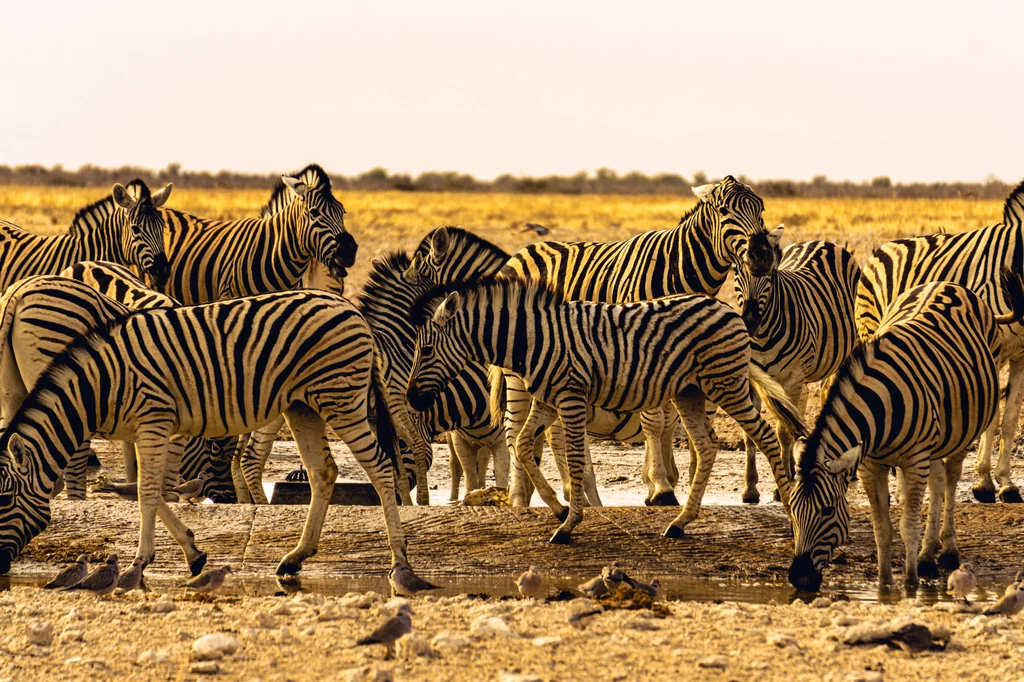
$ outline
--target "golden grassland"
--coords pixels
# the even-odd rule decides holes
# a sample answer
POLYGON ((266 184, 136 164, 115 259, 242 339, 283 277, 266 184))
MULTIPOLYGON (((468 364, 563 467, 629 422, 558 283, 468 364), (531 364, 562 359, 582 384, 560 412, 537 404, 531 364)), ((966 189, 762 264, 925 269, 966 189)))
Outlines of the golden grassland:
MULTIPOLYGON (((391 249, 412 250, 427 231, 440 225, 459 225, 477 232, 511 252, 541 238, 523 228, 524 222, 541 223, 552 230, 544 239, 569 240, 620 240, 648 230, 671 228, 695 202, 695 198, 671 196, 577 195, 477 193, 428 193, 337 191, 348 212, 346 224, 359 243, 359 259, 351 275, 350 285, 360 286, 372 258, 391 249)), ((936 231, 959 232, 1000 222, 1003 202, 993 201, 906 199, 767 199, 764 219, 767 226, 786 224, 785 244, 819 238, 846 244, 862 264, 874 248, 890 239, 931 233, 936 231)), ((0 186, 0 217, 34 231, 54 234, 63 231, 79 208, 104 196, 103 189, 88 188, 0 186)), ((205 217, 231 219, 256 215, 271 192, 251 190, 194 190, 175 188, 169 206, 205 217)))

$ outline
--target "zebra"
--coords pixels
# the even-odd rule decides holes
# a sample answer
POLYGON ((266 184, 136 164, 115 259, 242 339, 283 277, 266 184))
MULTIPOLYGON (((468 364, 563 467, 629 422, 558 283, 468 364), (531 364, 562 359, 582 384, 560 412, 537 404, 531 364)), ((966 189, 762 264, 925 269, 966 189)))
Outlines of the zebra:
POLYGON ((455 374, 471 359, 509 369, 523 378, 535 400, 519 436, 515 452, 542 497, 562 523, 550 541, 564 544, 582 517, 583 448, 588 405, 624 412, 652 410, 670 403, 677 410, 696 449, 698 464, 686 506, 665 532, 666 537, 682 537, 686 525, 696 518, 715 455, 704 403, 707 396, 751 434, 772 462, 788 509, 788 479, 783 472, 777 437, 750 400, 752 384, 780 419, 800 435, 805 431, 799 414, 776 383, 750 362, 749 337, 739 316, 729 305, 705 295, 683 295, 630 304, 575 303, 541 284, 499 279, 448 293, 420 330, 407 397, 415 409, 426 410, 455 374), (562 507, 533 460, 533 439, 557 418, 562 422, 567 443, 566 456, 571 479, 570 508, 562 507))
POLYGON ((793 449, 798 464, 791 500, 795 547, 788 580, 798 589, 816 591, 833 550, 848 541, 849 509, 846 494, 854 473, 858 474, 869 499, 877 548, 879 585, 893 584, 888 478, 890 466, 901 469, 904 505, 899 527, 906 550, 906 585, 916 585, 920 575, 938 575, 936 563, 947 568, 955 568, 959 562, 953 513, 956 488, 966 450, 998 414, 998 366, 1005 352, 998 326, 1017 322, 1024 314, 1024 281, 1005 268, 1001 274, 1005 298, 1012 312, 999 316, 972 290, 944 281, 913 287, 895 300, 871 337, 855 348, 836 375, 811 434, 793 449), (925 541, 921 552, 921 510, 926 481, 930 498, 925 541), (938 525, 942 510, 941 541, 938 525))
MULTIPOLYGON (((22 280, 11 286, 0 300, 0 411, 8 420, 16 411, 51 361, 78 336, 134 309, 174 308, 176 301, 150 289, 127 268, 111 263, 83 261, 54 276, 36 276, 22 280)), ((69 499, 85 499, 85 472, 90 448, 86 442, 70 459, 64 472, 69 499)), ((188 474, 208 467, 212 451, 219 451, 224 446, 197 439, 186 444, 185 455, 188 474)), ((220 478, 212 477, 204 489, 210 498, 225 499, 223 471, 220 478)), ((129 481, 135 461, 134 446, 126 442, 122 449, 129 481)), ((169 469, 165 489, 177 484, 178 469, 172 465, 169 469)))
MULTIPOLYGON (((864 267, 858 287, 856 303, 856 319, 859 336, 864 340, 872 335, 897 298, 912 287, 935 281, 948 281, 972 289, 997 313, 1008 311, 1000 292, 1000 267, 1009 267, 1015 272, 1024 272, 1024 181, 1005 199, 1002 223, 958 234, 938 234, 889 242, 878 248, 864 267)), ((976 467, 979 481, 971 487, 974 496, 979 502, 1022 502, 1021 493, 1010 477, 1010 459, 1024 395, 1024 329, 1019 324, 1000 327, 1009 367, 1008 395, 1000 423, 994 421, 979 443, 976 467), (995 478, 999 485, 998 494, 992 478, 991 457, 997 427, 1000 431, 1001 440, 995 478)))
POLYGON ((153 532, 157 512, 183 551, 192 574, 200 572, 207 556, 196 547, 193 534, 175 515, 160 495, 164 462, 183 437, 222 437, 253 431, 284 412, 310 476, 311 502, 299 545, 282 559, 277 574, 295 574, 304 560, 315 553, 338 468, 331 457, 323 455, 327 424, 347 443, 380 497, 394 569, 407 568, 406 545, 395 501, 395 441, 375 366, 375 351, 369 326, 350 302, 326 292, 303 291, 268 294, 197 306, 132 312, 75 340, 47 369, 0 436, 0 573, 5 573, 26 544, 49 523, 49 492, 69 457, 92 433, 135 440, 139 458, 140 539, 137 557, 150 563, 154 557, 153 532), (377 438, 367 423, 368 401, 376 401, 377 438))
POLYGON ((35 275, 54 275, 81 260, 103 260, 137 267, 151 278, 156 286, 161 286, 168 278, 168 262, 163 248, 164 220, 159 211, 171 194, 171 184, 152 194, 144 182, 136 178, 125 186, 115 184, 110 195, 83 208, 77 212, 66 234, 49 236, 33 234, 9 222, 0 220, 0 292, 21 279, 35 275))
MULTIPOLYGON (((765 275, 776 266, 775 246, 782 234, 768 234, 763 223, 763 201, 746 185, 728 176, 719 183, 692 188, 699 202, 682 217, 675 229, 648 232, 624 241, 567 243, 547 242, 533 244, 517 252, 502 271, 503 277, 542 282, 563 292, 568 298, 598 302, 619 303, 647 300, 673 294, 700 293, 715 295, 721 289, 734 263, 746 266, 755 277, 765 275)), ((647 443, 645 476, 649 481, 648 505, 678 505, 673 489, 676 480, 668 475, 676 467, 665 463, 672 459, 671 443, 675 428, 674 418, 666 414, 640 416, 647 443)), ((529 396, 514 372, 506 372, 506 430, 510 451, 529 411, 529 396)), ((511 496, 515 504, 527 506, 531 494, 526 477, 516 475, 511 496)))
MULTIPOLYGON (((756 363, 785 388, 790 400, 804 412, 806 408, 806 384, 822 381, 834 374, 858 341, 854 319, 854 301, 860 270, 851 253, 841 246, 825 241, 811 241, 791 245, 783 250, 778 268, 766 276, 754 277, 743 267, 735 267, 736 295, 742 318, 751 337, 751 351, 756 363)), ((756 448, 748 436, 745 440, 746 450, 745 486, 742 496, 742 502, 755 504, 760 500, 757 489, 756 448)), ((792 459, 793 433, 781 428, 779 436, 789 477, 793 476, 792 459)))

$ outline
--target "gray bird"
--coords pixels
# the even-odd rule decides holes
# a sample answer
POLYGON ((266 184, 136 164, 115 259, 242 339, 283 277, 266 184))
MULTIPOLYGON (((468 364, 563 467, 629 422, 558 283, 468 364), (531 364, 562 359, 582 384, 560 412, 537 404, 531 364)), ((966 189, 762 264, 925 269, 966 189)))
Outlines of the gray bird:
POLYGON ((655 579, 649 584, 643 582, 626 576, 624 580, 629 586, 635 590, 641 591, 646 593, 656 600, 660 592, 660 579, 655 579))
POLYGON ((1010 590, 1005 594, 995 603, 986 608, 983 612, 984 615, 999 615, 1010 616, 1015 615, 1024 609, 1024 590, 1018 583, 1011 592, 1010 590))
POLYGON ((392 658, 395 652, 395 642, 403 636, 410 633, 412 629, 411 615, 415 615, 409 604, 401 604, 398 608, 396 614, 380 625, 368 636, 357 640, 356 646, 361 646, 375 644, 384 644, 387 650, 385 660, 392 658))
POLYGON ((112 493, 128 500, 137 501, 138 497, 137 487, 137 483, 113 483, 105 480, 100 481, 93 487, 93 491, 99 493, 112 493))
POLYGON ((543 225, 535 223, 525 223, 521 231, 526 232, 530 231, 535 233, 539 236, 545 236, 550 234, 550 229, 543 225))
POLYGON ((229 564, 219 568, 206 570, 191 579, 184 584, 184 587, 190 588, 202 593, 211 593, 219 589, 223 584, 228 574, 233 574, 229 564))
POLYGON ((933 635, 928 627, 915 623, 908 623, 893 632, 885 641, 891 646, 900 648, 908 654, 918 653, 930 649, 933 643, 933 635))
POLYGON ((138 556, 134 560, 131 568, 120 576, 117 584, 117 588, 125 592, 137 589, 142 585, 143 572, 146 566, 146 561, 138 556))
POLYGON ((415 595, 416 592, 438 589, 438 587, 420 578, 414 573, 409 565, 404 563, 394 563, 389 574, 389 582, 392 588, 393 593, 400 596, 410 597, 415 595))
POLYGON ((1024 569, 1018 571, 1012 583, 1008 585, 1004 591, 1004 594, 1010 594, 1016 590, 1016 589, 1024 579, 1024 569))
POLYGON ((204 470, 196 478, 174 487, 171 490, 179 495, 180 501, 191 503, 195 500, 203 497, 202 493, 206 482, 209 476, 204 470))
POLYGON ((53 589, 70 587, 78 583, 86 577, 89 571, 89 567, 90 563, 88 555, 82 553, 77 559, 75 563, 65 568, 52 580, 42 587, 45 589, 53 589))
POLYGON ((594 599, 606 595, 609 590, 602 576, 598 576, 582 584, 578 585, 579 590, 588 597, 594 599))
POLYGON ((958 599, 963 599, 965 604, 969 603, 967 598, 975 589, 977 585, 977 580, 972 563, 965 563, 949 575, 947 582, 947 591, 958 599))
POLYGON ((580 630, 585 629, 586 625, 597 615, 603 612, 604 608, 587 600, 577 600, 572 602, 567 609, 567 622, 573 627, 580 630))
POLYGON ((604 582, 608 592, 613 593, 617 590, 620 584, 626 579, 626 575, 617 562, 613 562, 613 564, 603 567, 601 577, 604 582))
POLYGON ((521 595, 525 598, 539 599, 545 595, 544 579, 542 575, 535 566, 530 566, 528 570, 520 575, 517 580, 516 584, 521 595))
POLYGON ((111 594, 117 586, 119 573, 118 558, 116 554, 110 554, 103 565, 92 572, 80 582, 74 585, 62 588, 62 591, 75 590, 85 590, 99 597, 111 594))

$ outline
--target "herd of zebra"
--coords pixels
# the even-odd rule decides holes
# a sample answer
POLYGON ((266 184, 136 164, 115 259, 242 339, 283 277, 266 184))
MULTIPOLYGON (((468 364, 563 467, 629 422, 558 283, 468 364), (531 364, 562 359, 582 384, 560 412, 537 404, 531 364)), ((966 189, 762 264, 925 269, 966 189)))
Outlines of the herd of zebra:
POLYGON ((1022 501, 1010 477, 1010 459, 1024 388, 1024 183, 1005 202, 1002 223, 979 230, 892 241, 877 249, 861 269, 846 248, 820 240, 779 247, 784 228, 765 229, 762 199, 734 177, 693 189, 699 200, 674 228, 644 233, 622 242, 535 242, 512 255, 464 228, 440 227, 427 234, 412 255, 397 250, 372 260, 366 285, 351 302, 340 294, 358 251, 326 172, 314 164, 281 179, 260 216, 226 223, 167 208, 171 185, 154 192, 137 179, 77 213, 66 235, 43 237, 0 220, 0 574, 49 523, 51 498, 64 487, 72 500, 86 497, 85 471, 94 435, 122 441, 127 479, 136 482, 140 513, 139 559, 152 562, 157 514, 181 547, 193 575, 202 570, 207 556, 164 498, 181 479, 205 474, 205 495, 213 500, 263 503, 262 470, 283 422, 292 430, 310 488, 310 506, 298 545, 281 560, 278 574, 295 573, 316 550, 337 472, 326 427, 346 443, 381 498, 393 566, 411 571, 397 504, 426 504, 434 438, 448 438, 454 500, 464 473, 468 490, 483 487, 489 461, 514 506, 528 506, 535 490, 561 522, 550 541, 568 543, 586 505, 600 505, 588 437, 644 444, 648 505, 677 505, 673 439, 681 423, 690 448, 687 502, 663 534, 676 539, 697 516, 719 446, 710 420, 719 407, 746 432, 747 461, 743 502, 758 502, 755 449, 763 451, 793 528, 795 549, 788 579, 799 589, 817 590, 831 555, 849 536, 848 486, 858 472, 871 505, 881 584, 891 584, 888 471, 898 469, 907 584, 959 565, 952 508, 966 450, 980 437, 975 495, 980 501, 1022 501), (538 468, 545 438, 559 469, 567 507, 538 468), (827 394, 814 425, 805 424, 806 386, 825 381, 827 394), (740 312, 715 297, 733 271, 740 312), (1000 421, 999 368, 1009 363, 1009 384, 1000 421), (1002 439, 993 482, 990 455, 998 429, 1002 439), (931 500, 922 547, 921 516, 926 487, 931 500), (760 414, 763 402, 779 423, 777 433, 760 414))

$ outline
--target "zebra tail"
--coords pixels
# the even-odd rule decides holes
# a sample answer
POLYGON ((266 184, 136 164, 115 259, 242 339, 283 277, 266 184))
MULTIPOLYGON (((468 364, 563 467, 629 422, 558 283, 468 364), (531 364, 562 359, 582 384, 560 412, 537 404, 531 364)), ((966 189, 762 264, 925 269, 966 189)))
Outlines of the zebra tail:
POLYGON ((397 434, 391 414, 384 388, 385 382, 382 370, 375 361, 371 379, 370 388, 374 401, 374 406, 376 414, 376 435, 378 443, 392 464, 393 468, 397 475, 404 475, 399 463, 399 446, 397 434))
POLYGON ((488 367, 489 393, 489 405, 492 427, 498 428, 504 424, 504 417, 507 405, 506 381, 505 383, 503 368, 493 365, 488 367))
POLYGON ((1024 316, 1024 281, 1021 276, 1005 266, 1001 271, 1001 288, 1004 300, 1010 305, 1011 312, 1005 315, 997 315, 995 319, 998 324, 1011 324, 1020 321, 1024 316))
POLYGON ((805 437, 809 434, 807 427, 798 409, 789 399, 782 386, 752 362, 749 366, 749 380, 761 398, 778 420, 787 427, 798 437, 805 437))

